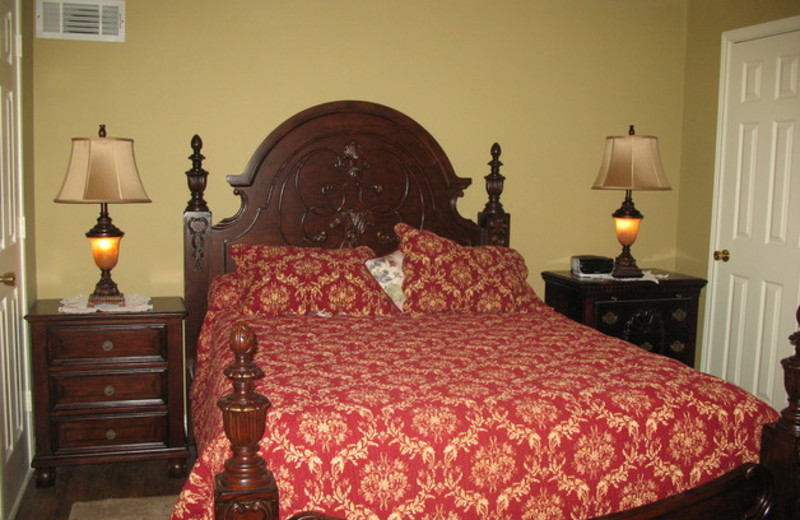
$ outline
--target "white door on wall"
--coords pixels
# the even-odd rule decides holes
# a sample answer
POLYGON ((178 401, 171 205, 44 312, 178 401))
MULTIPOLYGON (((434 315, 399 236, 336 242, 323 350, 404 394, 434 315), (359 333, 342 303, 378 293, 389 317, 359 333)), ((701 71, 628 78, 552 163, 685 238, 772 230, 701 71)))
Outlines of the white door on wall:
POLYGON ((20 134, 20 75, 19 0, 0 0, 0 274, 2 278, 0 285, 0 495, 0 518, 9 518, 21 499, 30 471, 31 443, 31 423, 26 403, 29 389, 27 344, 23 317, 26 301, 24 286, 24 231, 20 134))
POLYGON ((787 338, 796 328, 795 311, 800 300, 800 96, 798 81, 800 74, 800 16, 725 33, 723 37, 714 209, 711 245, 715 258, 710 261, 702 369, 737 384, 781 410, 787 405, 780 360, 793 353, 787 338))

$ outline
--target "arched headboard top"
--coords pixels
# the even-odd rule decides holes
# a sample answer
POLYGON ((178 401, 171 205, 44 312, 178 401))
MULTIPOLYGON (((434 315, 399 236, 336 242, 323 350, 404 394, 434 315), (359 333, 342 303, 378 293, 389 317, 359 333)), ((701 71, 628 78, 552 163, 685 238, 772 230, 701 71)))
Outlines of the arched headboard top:
POLYGON ((311 107, 290 118, 269 134, 254 153, 242 174, 228 177, 228 181, 240 198, 242 207, 234 217, 220 222, 215 228, 225 229, 228 245, 237 242, 334 248, 368 245, 379 254, 390 252, 397 244, 392 227, 401 221, 448 236, 464 244, 478 244, 480 231, 476 223, 459 215, 455 203, 472 181, 456 175, 448 158, 437 142, 423 127, 407 116, 389 107, 362 101, 339 101, 311 107))

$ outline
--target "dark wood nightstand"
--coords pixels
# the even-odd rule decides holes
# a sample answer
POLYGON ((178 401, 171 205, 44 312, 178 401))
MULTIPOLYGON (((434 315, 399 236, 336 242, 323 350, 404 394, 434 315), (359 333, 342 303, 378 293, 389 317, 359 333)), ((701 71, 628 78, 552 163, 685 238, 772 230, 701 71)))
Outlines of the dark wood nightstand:
POLYGON ((188 453, 184 425, 183 343, 182 338, 183 320, 186 313, 182 299, 177 297, 152 298, 153 309, 147 312, 70 314, 59 313, 60 300, 40 300, 35 303, 26 317, 31 326, 36 452, 32 465, 36 470, 36 485, 47 486, 54 484, 55 468, 60 465, 113 462, 150 459, 167 459, 170 476, 185 476, 188 453))
POLYGON ((669 275, 657 283, 649 281, 633 281, 601 280, 582 278, 572 275, 570 271, 544 271, 542 276, 546 284, 545 299, 547 305, 574 320, 594 328, 609 335, 624 339, 651 351, 676 359, 690 366, 694 366, 695 358, 699 295, 707 281, 703 279, 656 269, 652 269, 653 274, 669 275))

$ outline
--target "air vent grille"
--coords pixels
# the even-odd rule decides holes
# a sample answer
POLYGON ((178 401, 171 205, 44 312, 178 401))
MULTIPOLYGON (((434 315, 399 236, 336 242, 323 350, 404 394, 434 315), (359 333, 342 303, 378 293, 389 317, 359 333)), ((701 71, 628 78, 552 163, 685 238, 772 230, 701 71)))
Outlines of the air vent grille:
POLYGON ((37 36, 41 38, 68 39, 125 42, 125 0, 37 0, 37 36))

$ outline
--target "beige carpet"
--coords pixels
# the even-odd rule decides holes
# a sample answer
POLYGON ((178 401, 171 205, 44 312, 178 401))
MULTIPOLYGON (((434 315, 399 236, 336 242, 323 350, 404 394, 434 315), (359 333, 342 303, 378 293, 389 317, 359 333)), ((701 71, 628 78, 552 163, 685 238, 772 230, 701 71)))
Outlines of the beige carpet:
POLYGON ((168 520, 178 496, 158 496, 154 497, 108 499, 85 502, 77 502, 73 504, 70 513, 69 520, 168 520))

